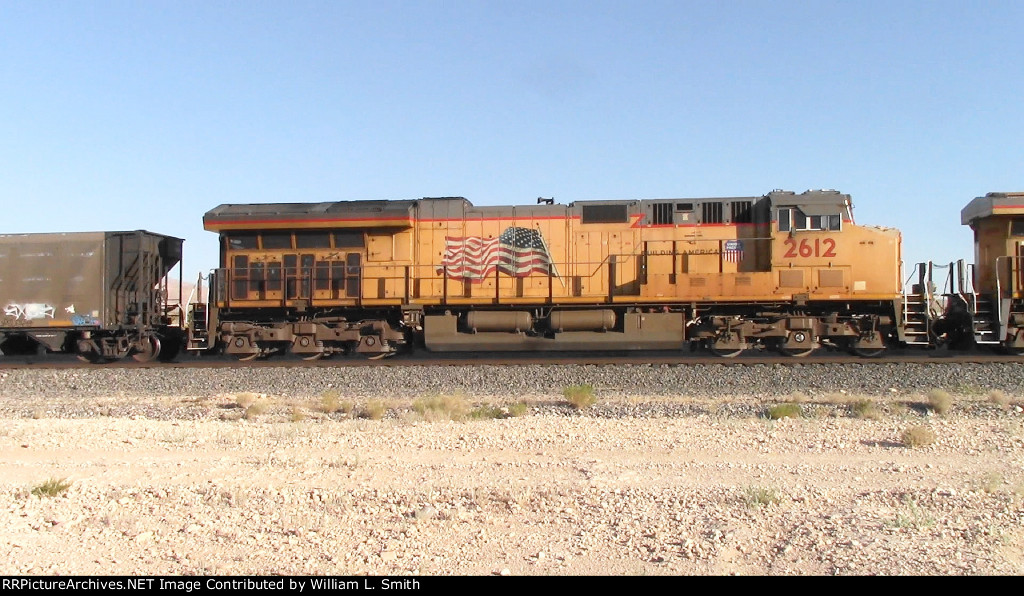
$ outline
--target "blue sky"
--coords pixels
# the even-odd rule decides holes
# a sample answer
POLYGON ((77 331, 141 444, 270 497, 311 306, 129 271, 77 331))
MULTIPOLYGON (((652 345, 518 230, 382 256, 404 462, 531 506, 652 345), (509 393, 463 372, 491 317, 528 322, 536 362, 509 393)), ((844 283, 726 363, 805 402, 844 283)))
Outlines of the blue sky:
POLYGON ((972 198, 990 191, 1024 190, 1024 10, 1023 2, 812 1, 632 2, 487 1, 405 2, 0 1, 0 233, 144 228, 186 238, 186 278, 216 265, 216 236, 202 230, 202 213, 224 202, 286 202, 464 196, 478 204, 532 203, 541 195, 565 203, 580 199, 757 196, 774 189, 834 188, 853 195, 858 222, 901 228, 906 262, 972 258, 971 232, 959 223, 959 210, 972 198))

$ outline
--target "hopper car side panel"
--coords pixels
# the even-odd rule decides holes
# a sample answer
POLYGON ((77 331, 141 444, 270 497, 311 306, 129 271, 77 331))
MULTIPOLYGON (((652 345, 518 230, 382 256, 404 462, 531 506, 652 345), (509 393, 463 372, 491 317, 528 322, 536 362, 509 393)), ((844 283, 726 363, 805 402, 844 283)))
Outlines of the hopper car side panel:
POLYGON ((182 240, 144 231, 108 232, 0 235, 0 302, 4 309, 0 324, 0 340, 8 351, 19 348, 72 352, 89 359, 111 359, 133 354, 142 361, 157 356, 163 339, 167 346, 166 355, 176 352, 182 336, 174 332, 168 322, 166 275, 182 256, 182 240))

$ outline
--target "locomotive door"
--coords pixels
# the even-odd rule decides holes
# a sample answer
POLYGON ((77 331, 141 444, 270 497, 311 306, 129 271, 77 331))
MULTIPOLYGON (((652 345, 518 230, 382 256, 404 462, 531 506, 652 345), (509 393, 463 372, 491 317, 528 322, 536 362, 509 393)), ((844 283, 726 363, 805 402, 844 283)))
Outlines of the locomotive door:
POLYGON ((310 254, 297 255, 293 254, 285 254, 284 259, 286 300, 309 300, 312 295, 312 276, 314 264, 314 255, 310 254))
POLYGON ((1016 254, 1014 258, 1010 259, 1010 264, 1013 275, 1011 276, 1014 286, 1011 290, 1010 295, 1013 296, 1019 295, 1024 289, 1024 260, 1024 242, 1018 241, 1016 244, 1016 254))

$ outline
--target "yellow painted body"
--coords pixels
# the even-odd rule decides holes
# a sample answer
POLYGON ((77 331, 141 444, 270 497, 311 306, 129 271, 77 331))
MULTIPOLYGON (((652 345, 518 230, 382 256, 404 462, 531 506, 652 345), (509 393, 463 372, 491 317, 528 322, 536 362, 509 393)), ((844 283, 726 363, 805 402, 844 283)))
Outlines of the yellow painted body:
POLYGON ((644 226, 639 214, 620 224, 584 224, 575 217, 487 217, 488 207, 476 207, 463 218, 414 219, 397 227, 376 227, 363 222, 314 227, 319 230, 345 229, 365 234, 363 248, 327 246, 303 249, 233 248, 224 242, 221 308, 435 305, 476 305, 613 304, 664 305, 702 303, 893 300, 900 297, 900 231, 893 229, 859 226, 845 220, 841 230, 779 232, 775 223, 644 226), (453 238, 497 239, 511 226, 540 232, 554 273, 536 272, 520 277, 492 273, 481 280, 468 280, 445 274, 444 256, 453 238), (739 239, 743 244, 742 259, 726 259, 726 242, 739 239), (245 257, 246 267, 236 267, 236 257, 245 257), (279 284, 269 272, 276 267, 280 272, 279 284), (289 254, 296 265, 284 263, 289 254))

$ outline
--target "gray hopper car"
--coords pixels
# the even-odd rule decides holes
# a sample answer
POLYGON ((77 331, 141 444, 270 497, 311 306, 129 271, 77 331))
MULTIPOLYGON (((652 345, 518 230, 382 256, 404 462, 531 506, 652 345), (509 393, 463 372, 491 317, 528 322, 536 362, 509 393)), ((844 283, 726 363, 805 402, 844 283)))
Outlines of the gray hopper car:
POLYGON ((180 326, 180 307, 168 305, 167 273, 179 264, 179 280, 183 239, 140 230, 117 232, 53 233, 0 235, 0 349, 6 354, 42 351, 73 353, 88 361, 109 361, 130 356, 139 361, 173 357, 179 350, 184 336, 180 326))

